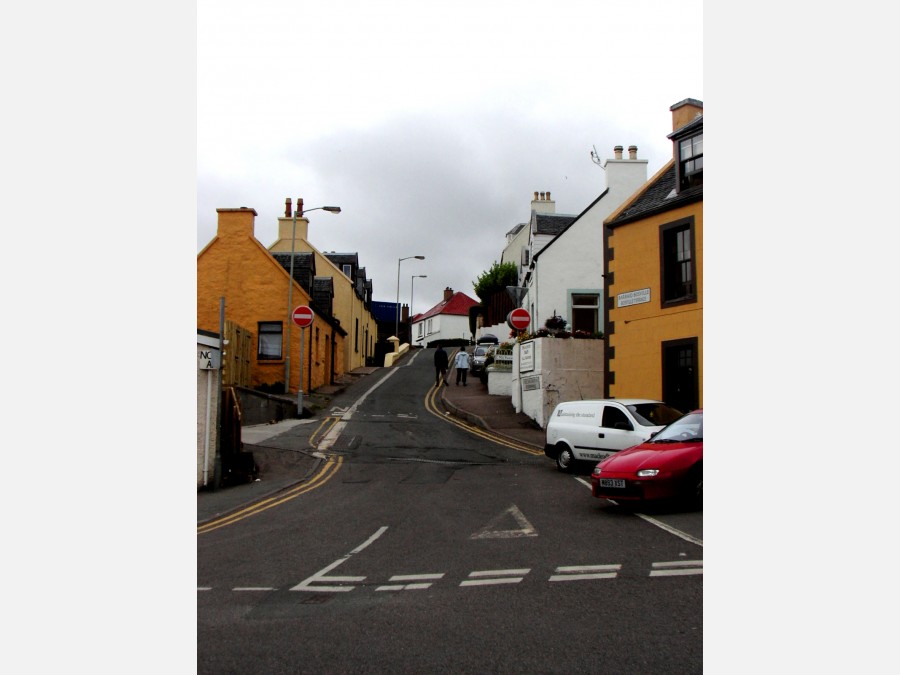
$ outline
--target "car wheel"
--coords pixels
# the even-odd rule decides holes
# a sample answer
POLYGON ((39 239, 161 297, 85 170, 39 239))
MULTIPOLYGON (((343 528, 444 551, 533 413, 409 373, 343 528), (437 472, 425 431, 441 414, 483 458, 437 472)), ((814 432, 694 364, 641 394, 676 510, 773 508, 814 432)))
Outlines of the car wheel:
POLYGON ((703 477, 702 464, 697 464, 688 473, 685 486, 686 490, 686 495, 695 503, 702 505, 703 493, 703 477))
POLYGON ((575 460, 572 450, 566 445, 561 443, 557 447, 559 451, 556 460, 557 466, 560 471, 569 472, 572 470, 575 460))

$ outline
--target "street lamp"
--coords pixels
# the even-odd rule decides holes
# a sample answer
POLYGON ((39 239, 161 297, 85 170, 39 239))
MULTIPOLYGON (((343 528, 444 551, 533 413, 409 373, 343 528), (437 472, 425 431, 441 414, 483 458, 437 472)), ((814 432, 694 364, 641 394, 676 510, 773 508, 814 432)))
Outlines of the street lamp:
POLYGON ((414 282, 415 278, 427 278, 427 275, 411 275, 411 283, 410 306, 409 312, 410 334, 410 345, 412 342, 413 307, 413 302, 414 282))
POLYGON ((400 307, 399 295, 400 287, 400 263, 405 260, 414 258, 420 260, 424 260, 426 256, 418 255, 414 256, 410 256, 398 259, 397 291, 396 317, 395 328, 395 336, 399 339, 399 329, 400 307))
MULTIPOLYGON (((324 210, 337 214, 341 213, 341 208, 337 206, 325 206, 304 210, 303 199, 298 197, 296 210, 293 211, 292 222, 291 255, 289 265, 288 316, 286 336, 285 379, 285 394, 289 393, 290 371, 290 356, 291 350, 290 343, 293 314, 292 293, 294 282, 294 269, 296 225, 298 215, 302 218, 305 212, 316 210, 324 210)), ((303 355, 301 346, 300 361, 300 376, 298 398, 298 414, 302 414, 302 377, 302 361, 303 355)))

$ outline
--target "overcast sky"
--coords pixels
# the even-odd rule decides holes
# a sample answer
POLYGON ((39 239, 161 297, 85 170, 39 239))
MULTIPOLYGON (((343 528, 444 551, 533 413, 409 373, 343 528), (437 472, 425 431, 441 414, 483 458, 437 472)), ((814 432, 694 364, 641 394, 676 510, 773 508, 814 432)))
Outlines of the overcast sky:
POLYGON ((590 159, 594 146, 602 159, 611 158, 614 145, 637 145, 651 175, 670 158, 671 105, 687 97, 703 100, 702 2, 695 0, 632 2, 484 2, 424 3, 420 0, 385 2, 198 1, 197 84, 197 251, 216 235, 216 208, 251 207, 257 211, 256 238, 266 247, 275 241, 285 199, 302 197, 307 208, 338 204, 343 213, 310 212, 310 242, 321 251, 356 252, 374 286, 374 300, 396 301, 399 258, 424 254, 425 261, 403 260, 399 278, 400 302, 409 303, 413 275, 426 274, 414 282, 413 311, 421 312, 438 303, 446 286, 476 297, 471 284, 501 256, 507 230, 529 218, 533 192, 550 192, 558 213, 580 214, 605 188, 604 171, 590 159))

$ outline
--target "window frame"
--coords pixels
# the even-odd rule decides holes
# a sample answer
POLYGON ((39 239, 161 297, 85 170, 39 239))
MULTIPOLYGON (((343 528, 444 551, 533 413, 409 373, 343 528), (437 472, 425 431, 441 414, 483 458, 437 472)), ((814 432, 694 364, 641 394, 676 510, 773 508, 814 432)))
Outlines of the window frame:
POLYGON ((257 324, 257 361, 271 362, 284 360, 284 322, 280 321, 259 321, 257 324), (275 347, 276 341, 272 338, 263 340, 263 335, 277 335, 278 356, 273 355, 271 356, 263 354, 263 345, 275 347), (264 327, 278 328, 278 330, 265 330, 264 327))
POLYGON ((703 184, 703 132, 702 127, 698 132, 676 140, 676 144, 678 156, 678 179, 679 191, 703 184), (686 156, 684 150, 684 144, 689 144, 690 150, 690 155, 686 156), (689 163, 693 165, 692 171, 687 168, 689 163), (699 153, 696 149, 699 144, 699 153), (698 163, 700 168, 695 168, 698 163))
POLYGON ((662 308, 697 302, 697 271, 696 248, 696 232, 694 216, 690 216, 667 224, 661 225, 659 229, 660 283, 660 304, 662 308), (679 251, 676 243, 674 258, 669 253, 671 246, 671 237, 676 236, 681 232, 688 232, 690 237, 688 251, 690 258, 686 260, 677 260, 679 251), (690 280, 673 281, 674 277, 679 272, 672 267, 682 268, 686 263, 690 272, 690 280), (686 292, 679 295, 673 295, 674 286, 686 287, 686 292))

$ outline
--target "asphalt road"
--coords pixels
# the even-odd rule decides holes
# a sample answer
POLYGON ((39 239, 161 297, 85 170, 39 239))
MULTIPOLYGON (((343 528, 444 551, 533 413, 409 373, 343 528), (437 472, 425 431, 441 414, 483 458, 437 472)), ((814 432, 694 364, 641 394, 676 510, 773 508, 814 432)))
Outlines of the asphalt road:
POLYGON ((702 673, 702 513, 669 509, 640 515, 591 497, 584 475, 562 475, 546 457, 505 446, 446 422, 427 402, 433 375, 430 359, 416 356, 376 381, 352 403, 321 444, 321 452, 331 459, 314 488, 256 515, 198 536, 198 673, 523 672, 702 673))

